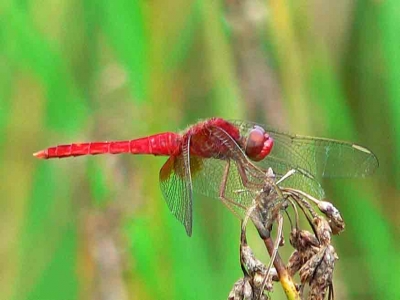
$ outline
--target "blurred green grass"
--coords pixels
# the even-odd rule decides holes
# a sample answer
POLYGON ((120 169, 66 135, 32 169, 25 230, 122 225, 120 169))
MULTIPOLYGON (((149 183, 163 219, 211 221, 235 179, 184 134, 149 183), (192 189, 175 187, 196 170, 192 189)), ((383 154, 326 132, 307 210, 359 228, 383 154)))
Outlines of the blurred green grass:
POLYGON ((334 180, 326 182, 327 194, 341 210, 347 225, 345 233, 334 240, 339 256, 335 280, 337 299, 397 299, 400 293, 397 283, 399 240, 397 209, 399 201, 399 90, 397 82, 399 77, 399 10, 395 1, 349 3, 322 7, 305 2, 268 1, 261 11, 249 12, 265 19, 257 29, 263 64, 273 66, 270 73, 276 77, 282 97, 278 99, 282 115, 275 120, 271 108, 273 93, 269 90, 256 90, 266 98, 255 106, 242 87, 246 84, 240 76, 244 67, 237 64, 246 35, 239 38, 235 26, 241 19, 229 19, 236 1, 93 1, 8 1, 0 4, 0 131, 2 231, 0 291, 3 299, 96 299, 112 295, 120 299, 223 299, 241 274, 238 262, 238 244, 239 222, 217 200, 195 197, 194 237, 187 238, 182 227, 168 211, 158 186, 158 172, 165 158, 110 156, 48 161, 35 161, 30 154, 52 144, 91 140, 128 139, 163 131, 174 131, 203 118, 214 116, 245 119, 257 115, 256 121, 273 125, 275 121, 294 132, 356 141, 371 148, 379 156, 381 167, 374 177, 363 180, 334 180))

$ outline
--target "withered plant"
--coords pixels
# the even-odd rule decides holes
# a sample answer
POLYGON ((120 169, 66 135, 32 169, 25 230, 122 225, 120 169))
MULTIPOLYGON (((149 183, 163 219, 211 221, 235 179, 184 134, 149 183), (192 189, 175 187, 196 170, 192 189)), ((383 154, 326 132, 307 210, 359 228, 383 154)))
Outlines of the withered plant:
POLYGON ((240 249, 240 264, 244 276, 235 283, 229 295, 227 300, 266 300, 271 298, 272 293, 275 282, 280 282, 288 299, 306 299, 311 300, 334 299, 333 280, 334 265, 338 257, 334 248, 331 244, 331 235, 341 233, 345 226, 339 211, 329 202, 319 200, 300 190, 279 186, 284 181, 296 172, 290 171, 277 181, 271 168, 265 175, 265 185, 254 200, 253 205, 248 209, 241 226, 240 249), (267 265, 257 259, 247 242, 246 231, 249 219, 252 221, 270 256, 270 261, 267 265), (283 236, 283 228, 286 219, 289 223, 290 229, 289 246, 293 247, 293 251, 286 264, 282 259, 279 253, 280 249, 285 246, 285 240, 283 236), (307 220, 310 230, 300 228, 301 215, 307 220), (274 242, 271 236, 273 225, 277 225, 277 234, 274 242), (296 283, 293 278, 298 273, 301 282, 296 283), (293 220, 288 210, 292 210, 293 220))

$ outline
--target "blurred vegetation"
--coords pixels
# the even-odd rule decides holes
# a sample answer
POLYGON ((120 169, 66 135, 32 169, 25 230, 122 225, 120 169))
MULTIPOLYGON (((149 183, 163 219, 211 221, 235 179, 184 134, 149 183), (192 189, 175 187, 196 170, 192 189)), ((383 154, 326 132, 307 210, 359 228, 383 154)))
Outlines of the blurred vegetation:
MULTIPOLYGON (((33 152, 51 145, 77 141, 129 139, 159 132, 182 129, 202 118, 218 116, 251 120, 299 133, 351 140, 371 148, 381 161, 380 169, 372 178, 324 181, 328 195, 342 212, 347 224, 345 233, 333 240, 340 258, 335 276, 336 299, 399 299, 400 293, 398 267, 400 263, 399 255, 400 105, 400 39, 399 4, 395 1, 261 1, 257 0, 193 1, 187 0, 153 1, 117 0, 113 1, 75 0, 45 1, 6 1, 0 3, 0 105, 1 219, 0 292, 2 299, 225 299, 234 282, 241 276, 238 260, 239 221, 215 199, 195 197, 193 238, 186 236, 183 228, 169 212, 158 187, 158 171, 166 159, 161 157, 103 156, 39 162, 31 157, 33 152)), ((285 299, 278 287, 273 299, 285 299)), ((257 252, 265 252, 260 244, 257 252)))

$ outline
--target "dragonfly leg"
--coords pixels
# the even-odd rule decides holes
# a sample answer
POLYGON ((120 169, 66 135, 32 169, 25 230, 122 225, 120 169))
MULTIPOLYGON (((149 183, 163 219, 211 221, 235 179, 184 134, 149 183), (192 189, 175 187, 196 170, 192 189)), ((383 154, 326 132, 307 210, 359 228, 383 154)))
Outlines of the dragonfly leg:
POLYGON ((262 182, 262 184, 261 184, 258 182, 253 182, 250 180, 249 179, 245 169, 243 165, 238 163, 237 165, 239 174, 241 179, 241 181, 244 187, 252 189, 261 189, 264 184, 264 181, 266 177, 264 173, 260 172, 262 173, 257 172, 254 174, 262 174, 262 178, 260 178, 262 182))
POLYGON ((226 197, 225 194, 230 166, 230 162, 228 159, 225 169, 222 179, 222 180, 219 192, 219 197, 224 204, 230 209, 232 213, 240 219, 242 219, 241 218, 238 213, 234 210, 234 206, 238 207, 243 210, 246 210, 247 208, 237 202, 226 197))

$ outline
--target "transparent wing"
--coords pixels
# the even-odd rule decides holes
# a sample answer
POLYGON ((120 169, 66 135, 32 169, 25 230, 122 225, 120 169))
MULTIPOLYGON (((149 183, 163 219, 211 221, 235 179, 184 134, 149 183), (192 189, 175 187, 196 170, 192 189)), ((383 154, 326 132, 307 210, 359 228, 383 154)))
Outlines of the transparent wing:
POLYGON ((183 154, 178 156, 171 156, 163 166, 160 171, 159 177, 161 190, 169 208, 172 213, 184 226, 189 237, 192 235, 192 190, 190 176, 190 172, 185 166, 185 162, 183 154))
POLYGON ((347 142, 322 138, 294 135, 283 133, 264 125, 259 125, 254 123, 241 121, 229 121, 238 126, 242 135, 247 135, 250 129, 255 125, 263 127, 266 131, 274 140, 274 146, 270 154, 263 160, 257 163, 259 165, 264 168, 271 167, 271 163, 275 164, 275 169, 280 170, 296 169, 301 173, 307 173, 313 177, 363 177, 371 174, 376 170, 379 165, 377 158, 371 151, 361 146, 347 142))
MULTIPOLYGON (((237 214, 242 216, 246 209, 251 206, 261 190, 267 183, 267 179, 266 174, 267 168, 261 169, 248 159, 240 146, 234 141, 230 135, 220 128, 216 127, 210 129, 210 139, 213 139, 212 145, 218 145, 217 149, 224 149, 215 156, 218 158, 207 158, 207 159, 191 156, 192 181, 194 190, 199 193, 214 198, 220 198, 222 189, 224 192, 224 197, 230 200, 226 205, 237 214), (226 181, 224 185, 224 176, 226 176, 226 181), (229 169, 227 169, 229 163, 229 169)), ((282 187, 289 187, 301 190, 315 197, 320 198, 324 198, 324 192, 319 182, 315 179, 313 175, 302 170, 296 170, 296 173, 283 181, 280 185, 282 187)), ((270 157, 268 167, 272 168, 278 180, 292 169, 288 165, 273 157, 270 157)))
POLYGON ((238 163, 233 160, 224 160, 212 158, 206 159, 202 159, 193 155, 191 158, 191 162, 196 161, 196 164, 201 164, 201 168, 196 172, 192 172, 193 190, 198 193, 213 198, 219 199, 222 188, 224 191, 224 197, 229 201, 223 203, 236 214, 243 217, 246 209, 251 206, 252 202, 257 196, 259 190, 263 187, 263 182, 260 177, 256 177, 248 176, 250 181, 254 184, 251 188, 245 186, 242 181, 238 163), (222 186, 225 172, 229 162, 229 171, 226 175, 226 182, 224 186, 222 186))
POLYGON ((265 172, 259 169, 253 164, 248 159, 241 148, 232 138, 229 134, 222 129, 217 127, 213 127, 209 129, 209 140, 212 140, 211 145, 218 145, 214 147, 220 151, 215 153, 215 157, 205 158, 201 158, 197 156, 191 156, 192 176, 193 187, 196 192, 214 198, 224 198, 224 204, 228 206, 236 215, 243 216, 248 207, 250 207, 266 183, 266 176, 265 172))
POLYGON ((281 160, 278 160, 273 157, 269 157, 267 162, 264 158, 262 166, 264 168, 271 167, 275 174, 278 180, 283 176, 290 170, 295 170, 296 172, 294 174, 287 178, 279 184, 280 187, 284 187, 302 190, 304 192, 318 199, 322 199, 326 197, 323 189, 317 178, 316 178, 311 174, 307 172, 303 172, 303 170, 286 164, 281 162, 281 160))
MULTIPOLYGON (((239 162, 231 159, 225 190, 225 197, 238 204, 231 207, 238 215, 243 215, 244 211, 242 207, 247 207, 251 206, 252 202, 257 196, 260 190, 264 187, 266 177, 265 172, 255 169, 246 164, 244 168, 246 176, 250 183, 250 187, 244 185, 241 176, 239 162)), ((197 161, 197 164, 202 166, 198 171, 192 173, 193 188, 195 192, 202 194, 206 196, 218 199, 225 170, 229 160, 212 159, 201 159, 192 155, 191 162, 193 166, 193 161, 197 161)), ((319 199, 324 198, 324 192, 319 182, 307 174, 297 172, 278 185, 281 187, 288 187, 301 190, 319 199)), ((273 159, 269 159, 270 165, 278 180, 290 170, 287 167, 283 168, 281 164, 273 159)))

